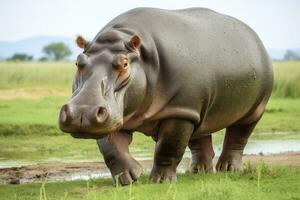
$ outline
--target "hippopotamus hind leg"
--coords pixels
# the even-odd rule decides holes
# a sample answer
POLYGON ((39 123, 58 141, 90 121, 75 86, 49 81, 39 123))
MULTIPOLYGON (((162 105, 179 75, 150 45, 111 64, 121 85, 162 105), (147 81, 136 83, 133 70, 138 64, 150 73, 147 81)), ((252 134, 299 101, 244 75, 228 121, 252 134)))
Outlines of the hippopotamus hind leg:
POLYGON ((195 173, 200 172, 209 172, 213 171, 213 159, 215 154, 214 153, 212 142, 212 137, 211 135, 207 135, 202 137, 190 140, 188 145, 190 149, 192 154, 192 158, 191 167, 190 166, 191 171, 195 173))
POLYGON ((226 128, 226 131, 223 145, 223 149, 216 166, 216 170, 219 171, 240 171, 242 168, 242 161, 243 151, 247 143, 250 136, 258 121, 259 120, 256 121, 249 124, 241 124, 233 125, 229 127, 226 128))

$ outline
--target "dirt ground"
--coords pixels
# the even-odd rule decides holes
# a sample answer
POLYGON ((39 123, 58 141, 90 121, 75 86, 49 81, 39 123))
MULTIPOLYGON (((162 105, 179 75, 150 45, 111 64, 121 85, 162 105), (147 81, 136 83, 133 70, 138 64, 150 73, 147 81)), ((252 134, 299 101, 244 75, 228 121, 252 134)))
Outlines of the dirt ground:
MULTIPOLYGON (((5 168, 0 169, 0 183, 5 184, 19 184, 33 182, 40 182, 46 179, 48 181, 60 181, 64 180, 85 179, 99 177, 110 177, 110 174, 104 162, 79 162, 77 163, 50 163, 31 165, 21 167, 5 168)), ((277 165, 292 166, 300 167, 300 152, 292 152, 288 153, 267 155, 246 155, 242 158, 244 163, 249 161, 253 163, 261 162, 262 161, 271 166, 277 165)), ((190 158, 184 158, 180 165, 178 169, 179 172, 184 172, 188 167, 190 162, 190 158)), ((145 171, 150 171, 152 164, 152 160, 143 160, 139 162, 144 166, 145 171)), ((214 162, 216 163, 217 159, 215 157, 214 162)))

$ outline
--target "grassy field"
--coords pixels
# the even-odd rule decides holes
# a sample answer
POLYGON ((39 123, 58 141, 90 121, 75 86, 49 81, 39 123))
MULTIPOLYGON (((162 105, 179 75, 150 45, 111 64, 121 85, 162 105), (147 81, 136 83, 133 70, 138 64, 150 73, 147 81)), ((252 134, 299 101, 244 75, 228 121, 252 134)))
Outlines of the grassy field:
POLYGON ((142 177, 138 182, 126 187, 112 187, 111 180, 105 179, 99 179, 84 181, 74 181, 54 183, 39 183, 20 185, 6 185, 0 186, 0 200, 7 200, 20 199, 33 200, 39 199, 42 200, 76 200, 80 199, 95 200, 109 200, 113 199, 118 200, 138 200, 143 199, 148 200, 157 199, 161 200, 178 199, 208 199, 237 200, 270 199, 274 200, 281 199, 285 199, 296 200, 300 199, 300 195, 299 191, 300 185, 300 168, 280 167, 271 168, 262 163, 257 166, 248 164, 245 171, 240 173, 193 174, 189 173, 178 175, 178 184, 165 183, 161 184, 147 184, 147 177, 142 177))
MULTIPOLYGON (((55 161, 63 159, 82 160, 92 159, 93 160, 102 159, 94 140, 80 140, 74 139, 58 130, 57 123, 58 114, 60 106, 69 99, 71 83, 75 69, 72 63, 24 63, 0 62, 0 153, 0 160, 7 161, 14 159, 25 161, 55 161)), ((271 100, 268 105, 266 114, 258 125, 252 139, 300 139, 300 121, 300 86, 300 62, 275 62, 275 80, 274 93, 271 100)), ((153 155, 154 143, 151 139, 139 134, 135 134, 134 142, 130 149, 135 156, 153 155)), ((223 136, 222 131, 221 134, 214 134, 215 145, 221 143, 223 136)))
MULTIPOLYGON (((58 161, 66 159, 73 160, 103 160, 99 152, 95 140, 81 140, 75 139, 68 135, 59 131, 56 125, 59 106, 65 101, 65 97, 44 97, 46 98, 30 100, 28 99, 0 100, 0 112, 2 113, 0 116, 0 156, 3 161, 8 161, 14 159, 31 162, 42 161, 58 161)), ((273 99, 268 106, 268 110, 261 121, 258 125, 251 139, 300 139, 300 125, 299 121, 300 117, 300 99, 273 99)), ((136 156, 152 156, 154 149, 154 143, 152 139, 136 132, 134 135, 134 140, 131 146, 131 152, 136 156)), ((214 134, 214 143, 219 144, 223 138, 223 132, 214 134)))
MULTIPOLYGON (((9 90, 28 91, 26 92, 34 91, 35 95, 50 93, 48 94, 63 94, 70 95, 71 84, 75 70, 76 70, 74 63, 63 63, 27 62, 28 63, 20 62, 0 62, 0 90, 9 90)), ((274 75, 275 79, 273 91, 273 97, 290 98, 296 98, 300 97, 300 62, 288 61, 282 62, 274 62, 274 75)))
MULTIPOLYGON (((75 139, 57 129, 57 119, 60 106, 68 99, 71 93, 71 84, 75 68, 72 63, 20 63, 0 62, 0 164, 5 163, 15 165, 17 161, 21 163, 42 162, 53 162, 71 160, 102 160, 102 157, 94 140, 81 140, 75 139)), ((0 185, 0 199, 107 199, 197 199, 201 198, 214 199, 300 199, 299 193, 300 181, 300 169, 283 167, 271 169, 264 165, 257 168, 248 166, 246 172, 233 174, 210 174, 206 175, 200 174, 195 176, 190 174, 179 175, 179 184, 148 185, 145 177, 131 187, 119 188, 114 189, 110 180, 97 179, 88 181, 76 181, 56 183, 46 183, 44 188, 43 184, 5 185, 0 185)), ((275 80, 272 98, 268 104, 266 113, 257 127, 251 139, 256 140, 283 139, 300 139, 300 62, 275 62, 274 66, 275 72, 275 80)), ((130 148, 135 157, 152 156, 155 145, 151 138, 135 133, 133 143, 130 148)), ((220 144, 223 138, 223 131, 213 137, 215 144, 220 144)))
POLYGON ((27 91, 34 90, 42 90, 39 92, 44 92, 43 90, 49 91, 54 90, 57 92, 62 92, 66 94, 70 92, 72 80, 76 68, 74 64, 69 62, 0 62, 0 89, 2 90, 13 89, 22 90, 26 89, 27 91))
POLYGON ((298 62, 294 62, 290 61, 290 62, 283 61, 281 62, 275 62, 274 65, 274 78, 275 80, 273 90, 273 97, 292 98, 299 98, 300 96, 300 63, 298 62))

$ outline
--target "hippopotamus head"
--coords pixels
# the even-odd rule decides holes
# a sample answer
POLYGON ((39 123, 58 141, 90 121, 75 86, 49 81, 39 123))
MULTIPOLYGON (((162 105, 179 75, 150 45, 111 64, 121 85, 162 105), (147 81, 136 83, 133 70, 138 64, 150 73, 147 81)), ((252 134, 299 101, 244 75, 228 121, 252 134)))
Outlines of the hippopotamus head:
POLYGON ((66 104, 62 106, 59 117, 59 126, 62 131, 69 133, 74 137, 79 138, 100 138, 117 131, 123 126, 123 121, 124 117, 132 115, 143 100, 145 93, 146 78, 141 67, 140 51, 141 45, 141 41, 140 37, 134 34, 125 36, 116 32, 108 32, 100 34, 91 42, 87 42, 82 36, 78 36, 76 40, 78 46, 84 49, 83 53, 78 55, 76 63, 77 69, 73 83, 72 90, 73 94, 70 100, 66 104))

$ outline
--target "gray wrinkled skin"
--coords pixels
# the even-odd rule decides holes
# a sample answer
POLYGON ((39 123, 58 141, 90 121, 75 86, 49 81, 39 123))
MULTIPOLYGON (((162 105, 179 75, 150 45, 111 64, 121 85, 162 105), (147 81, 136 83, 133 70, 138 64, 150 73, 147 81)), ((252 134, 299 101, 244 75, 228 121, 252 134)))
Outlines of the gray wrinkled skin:
POLYGON ((241 169, 243 150, 255 126, 263 114, 272 90, 273 78, 272 64, 262 43, 254 31, 242 22, 232 17, 202 8, 193 8, 181 10, 168 10, 149 8, 137 8, 121 14, 106 25, 91 42, 84 46, 84 52, 77 59, 78 70, 73 86, 73 96, 67 104, 63 106, 60 115, 60 128, 78 138, 95 138, 113 177, 117 175, 120 181, 124 185, 136 180, 142 173, 142 169, 139 163, 130 155, 128 147, 132 140, 132 132, 138 131, 152 137, 156 142, 154 164, 150 177, 151 182, 158 183, 167 180, 176 182, 176 168, 181 159, 187 146, 191 149, 192 155, 191 170, 196 173, 202 171, 208 172, 213 170, 212 160, 214 156, 211 139, 211 133, 226 128, 223 150, 215 169, 221 171, 237 171, 241 169), (129 67, 118 71, 114 63, 118 62, 121 54, 129 59, 129 67), (120 88, 120 79, 125 79, 129 73, 129 78, 125 85, 120 88))

